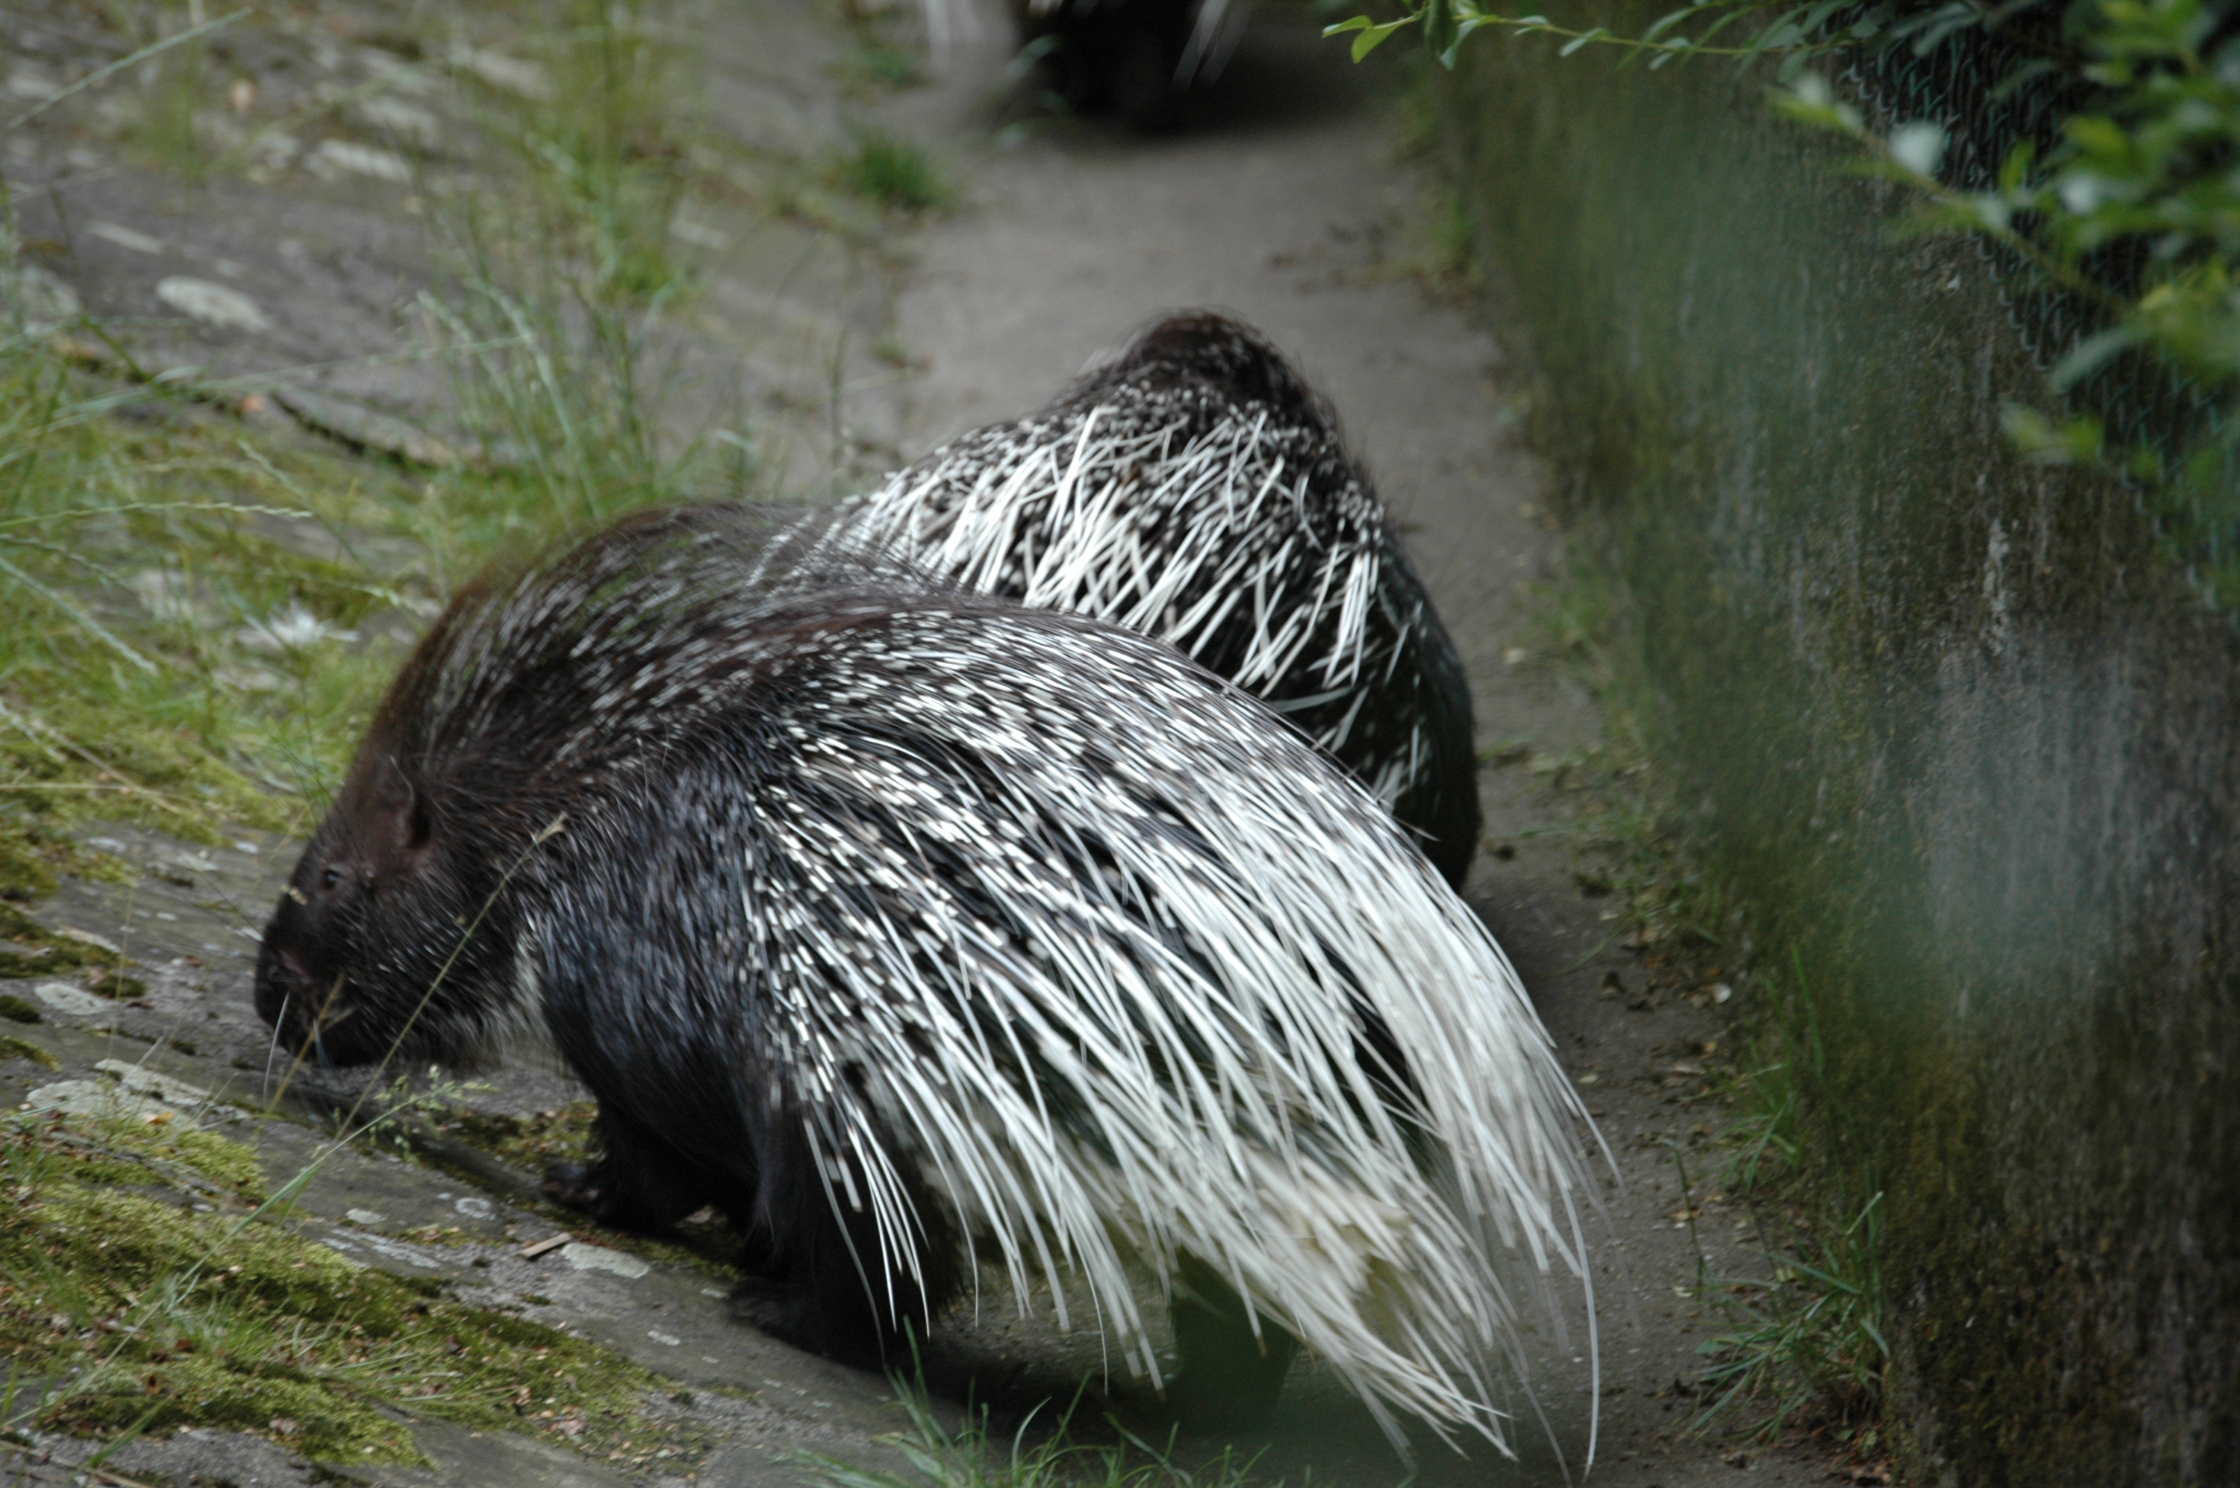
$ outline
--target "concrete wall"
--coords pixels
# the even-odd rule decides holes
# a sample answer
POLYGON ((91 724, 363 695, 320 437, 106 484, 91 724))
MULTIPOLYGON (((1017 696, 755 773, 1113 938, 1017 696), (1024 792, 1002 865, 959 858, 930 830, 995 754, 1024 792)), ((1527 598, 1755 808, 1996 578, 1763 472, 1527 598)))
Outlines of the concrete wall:
POLYGON ((1552 43, 1480 34, 1439 88, 1452 163, 1503 304, 1544 378, 1535 417, 1576 524, 1618 579, 1660 765, 1702 809, 1716 864, 1753 910, 1759 956, 1824 1054, 1808 1093, 1842 1160, 1870 1164, 1883 1188, 1894 1413, 1921 1482, 2025 1485, 2240 1482, 2240 750, 2240 641, 2229 618, 2207 612, 2132 495, 2104 480, 2017 464, 1999 434, 2001 403, 2042 393, 1989 263, 1972 245, 1895 237, 1887 189, 1840 173, 1844 152, 1769 114, 1764 78, 1709 61, 1654 73, 1594 52, 1558 61, 1552 43))

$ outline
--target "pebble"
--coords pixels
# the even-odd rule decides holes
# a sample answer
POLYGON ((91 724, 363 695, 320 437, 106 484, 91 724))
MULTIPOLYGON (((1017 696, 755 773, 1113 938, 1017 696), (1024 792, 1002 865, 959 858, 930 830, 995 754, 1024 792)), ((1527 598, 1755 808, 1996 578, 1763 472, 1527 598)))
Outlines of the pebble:
POLYGON ((342 174, 353 174, 400 184, 409 184, 412 174, 411 167, 404 158, 392 152, 345 141, 331 139, 322 142, 306 161, 306 168, 323 178, 330 179, 342 174))
POLYGON ((115 1076, 125 1088, 138 1094, 179 1106, 199 1106, 211 1103, 213 1097, 205 1088, 136 1064, 112 1058, 97 1061, 95 1070, 115 1076))
POLYGON ((98 1015, 113 1011, 114 1004, 76 987, 60 982, 40 983, 34 990, 35 996, 48 1006, 63 1013, 85 1017, 98 1015))
POLYGON ((169 276, 159 281, 154 292, 161 301, 189 317, 219 328, 251 332, 270 330, 272 322, 255 300, 239 291, 204 280, 183 276, 169 276))
POLYGON ((573 1240, 562 1248, 561 1255, 571 1268, 580 1271, 602 1271, 627 1279, 638 1279, 648 1274, 651 1268, 647 1262, 626 1253, 573 1240))
POLYGON ((394 98, 375 96, 358 103, 355 112, 364 122, 423 148, 433 148, 440 143, 441 129, 437 117, 427 109, 394 98))
POLYGON ((493 51, 460 47, 451 54, 453 63, 494 87, 534 99, 550 98, 552 91, 549 74, 538 64, 493 51))
POLYGON ((34 1089, 27 1094, 24 1109, 99 1117, 123 1117, 140 1113, 153 1102, 125 1091, 110 1081, 78 1079, 51 1083, 34 1089))
POLYGON ((135 252, 150 255, 164 255, 168 248, 161 239, 116 223, 98 220, 88 223, 86 230, 90 235, 135 252))

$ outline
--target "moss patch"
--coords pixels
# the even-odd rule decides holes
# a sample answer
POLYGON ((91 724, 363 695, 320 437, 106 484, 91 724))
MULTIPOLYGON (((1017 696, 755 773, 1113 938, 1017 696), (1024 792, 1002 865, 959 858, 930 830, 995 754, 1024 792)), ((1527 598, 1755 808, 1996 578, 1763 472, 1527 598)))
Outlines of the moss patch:
MULTIPOLYGON (((555 1163, 591 1161, 597 1153, 593 1132, 597 1111, 596 1102, 581 1101, 524 1116, 455 1109, 433 1123, 445 1137, 479 1148, 518 1170, 540 1175, 555 1163)), ((661 1263, 688 1266, 728 1285, 741 1279, 736 1265, 743 1241, 727 1219, 707 1209, 686 1218, 665 1239, 606 1229, 578 1212, 547 1203, 546 1214, 584 1238, 661 1263)), ((425 1237, 434 1243, 447 1243, 442 1227, 432 1227, 425 1237)), ((460 1171, 468 1181, 477 1181, 475 1174, 460 1171)))
POLYGON ((0 1348, 22 1369, 65 1382, 40 1411, 45 1426, 90 1433, 205 1426, 265 1433, 318 1460, 419 1461, 408 1426, 414 1417, 526 1432, 611 1453, 665 1434, 645 1416, 646 1401, 664 1382, 620 1356, 543 1326, 443 1300, 434 1284, 409 1282, 356 1267, 329 1248, 252 1210, 265 1180, 254 1151, 220 1136, 142 1120, 24 1119, 0 1122, 0 1181, 11 1200, 0 1227, 0 1348))
POLYGON ((551 1163, 587 1160, 591 1152, 591 1134, 597 1111, 596 1102, 578 1101, 527 1116, 460 1110, 450 1113, 433 1123, 442 1134, 477 1148, 514 1167, 539 1174, 551 1163))
POLYGON ((9 1059, 20 1058, 29 1060, 51 1070, 60 1068, 60 1061, 46 1050, 25 1040, 9 1035, 0 1035, 0 1057, 9 1059))

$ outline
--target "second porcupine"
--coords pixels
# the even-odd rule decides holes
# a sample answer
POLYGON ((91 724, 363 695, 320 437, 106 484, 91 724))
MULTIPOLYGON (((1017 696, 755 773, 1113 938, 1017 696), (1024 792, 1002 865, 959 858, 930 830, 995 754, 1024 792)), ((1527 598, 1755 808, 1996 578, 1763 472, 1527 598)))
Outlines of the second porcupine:
POLYGON ((1187 94, 1217 79, 1243 34, 1247 0, 1010 0, 1010 9, 1024 57, 1034 57, 1054 90, 1075 110, 1089 112, 1111 106, 1138 130, 1160 131, 1180 125, 1187 94))
POLYGON ((404 667, 264 934, 256 1006, 286 1041, 342 1066, 410 1056, 472 1068, 518 1035, 542 1033, 599 1100, 606 1155, 589 1184, 602 1217, 653 1228, 712 1201, 753 1237, 763 1278, 740 1295, 745 1315, 778 1335, 844 1358, 890 1361, 902 1327, 928 1327, 980 1255, 1008 1268, 1022 1306, 1044 1280, 1064 1322, 1064 1273, 1078 1271, 1132 1366, 1160 1378, 1125 1262, 1148 1264, 1173 1300, 1185 1404, 1209 1419, 1265 1411, 1300 1340, 1354 1385, 1397 1439, 1397 1412, 1508 1444, 1487 1369, 1518 1357, 1520 1295, 1549 1292, 1551 1265, 1587 1279, 1572 1204, 1583 1180, 1573 1124, 1586 1118, 1500 949, 1375 802, 1259 705, 1156 642, 1093 620, 937 590, 846 563, 765 562, 760 526, 739 508, 690 508, 633 518, 550 563, 463 590, 404 667))
POLYGON ((952 582, 1035 605, 1091 614, 1163 639, 1269 704, 1364 782, 1411 829, 1450 883, 1460 888, 1476 851, 1481 825, 1472 706, 1463 666, 1369 481, 1345 449, 1334 413, 1265 337, 1229 315, 1200 311, 1169 314, 1145 329, 1112 361, 1085 374, 1038 413, 972 431, 897 472, 876 491, 845 504, 838 532, 851 542, 880 546, 952 582))

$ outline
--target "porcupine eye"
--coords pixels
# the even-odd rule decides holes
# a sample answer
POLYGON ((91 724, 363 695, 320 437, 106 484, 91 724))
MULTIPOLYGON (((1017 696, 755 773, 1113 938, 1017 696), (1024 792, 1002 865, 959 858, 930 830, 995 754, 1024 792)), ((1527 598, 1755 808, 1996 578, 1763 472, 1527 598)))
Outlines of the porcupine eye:
POLYGON ((337 888, 342 880, 342 873, 337 869, 330 866, 321 875, 321 886, 324 890, 331 891, 337 888))

